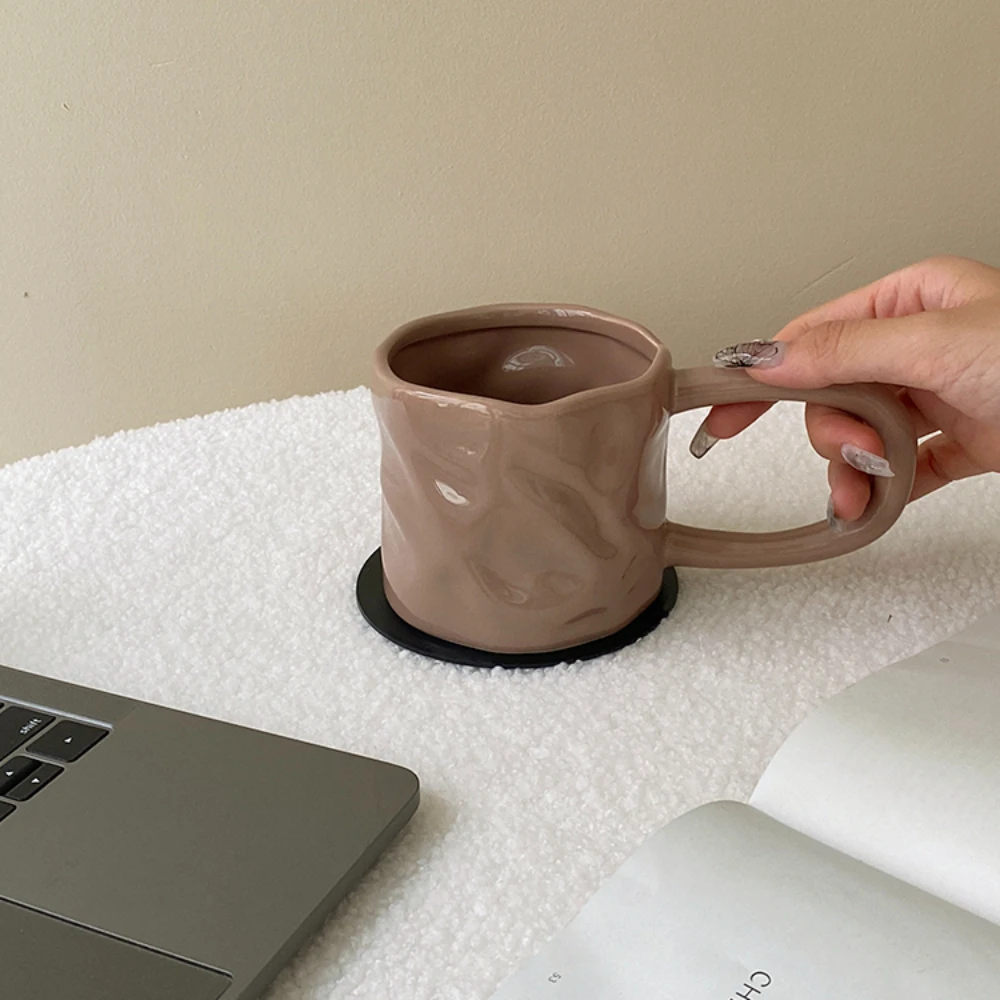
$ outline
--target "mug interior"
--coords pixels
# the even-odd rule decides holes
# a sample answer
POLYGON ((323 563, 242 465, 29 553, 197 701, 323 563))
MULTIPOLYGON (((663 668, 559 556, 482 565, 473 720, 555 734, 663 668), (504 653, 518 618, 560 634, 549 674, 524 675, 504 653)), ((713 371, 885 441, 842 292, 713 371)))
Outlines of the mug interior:
POLYGON ((646 373, 656 357, 656 346, 639 337, 625 335, 610 322, 605 330, 588 330, 556 325, 515 325, 446 332, 427 330, 425 335, 398 348, 389 359, 390 369, 400 380, 437 390, 496 399, 519 404, 541 404, 600 387, 631 381, 646 373))

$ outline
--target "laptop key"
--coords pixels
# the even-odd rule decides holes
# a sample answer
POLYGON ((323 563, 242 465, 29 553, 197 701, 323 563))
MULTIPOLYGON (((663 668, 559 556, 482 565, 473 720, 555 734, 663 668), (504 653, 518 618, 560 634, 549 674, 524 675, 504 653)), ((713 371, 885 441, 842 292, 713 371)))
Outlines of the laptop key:
POLYGON ((23 802, 29 799, 64 771, 63 769, 52 764, 45 763, 40 765, 31 775, 23 780, 6 794, 6 797, 18 802, 23 802))
POLYGON ((63 762, 75 762, 107 735, 107 730, 72 721, 62 721, 34 741, 29 748, 30 752, 51 759, 63 762))
POLYGON ((0 795, 4 795, 39 767, 39 762, 23 756, 17 756, 0 766, 0 795))
POLYGON ((0 822, 15 811, 15 807, 7 803, 0 803, 0 822))
POLYGON ((17 749, 29 739, 39 733, 52 722, 55 717, 17 706, 12 706, 0 712, 0 760, 17 749))

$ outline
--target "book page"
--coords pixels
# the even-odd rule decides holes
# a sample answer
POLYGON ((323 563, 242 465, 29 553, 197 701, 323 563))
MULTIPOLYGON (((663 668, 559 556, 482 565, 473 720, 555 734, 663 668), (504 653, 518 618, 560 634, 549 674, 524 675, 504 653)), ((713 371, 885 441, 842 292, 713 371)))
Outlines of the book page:
POLYGON ((751 798, 751 804, 791 827, 990 920, 1000 923, 1000 616, 990 616, 967 631, 872 676, 832 699, 809 717, 778 752, 751 798))
POLYGON ((830 1000, 933 1000, 995 996, 1000 982, 1000 928, 794 832, 752 808, 734 803, 717 803, 688 813, 648 840, 595 894, 568 927, 502 985, 493 1000, 830 1000))

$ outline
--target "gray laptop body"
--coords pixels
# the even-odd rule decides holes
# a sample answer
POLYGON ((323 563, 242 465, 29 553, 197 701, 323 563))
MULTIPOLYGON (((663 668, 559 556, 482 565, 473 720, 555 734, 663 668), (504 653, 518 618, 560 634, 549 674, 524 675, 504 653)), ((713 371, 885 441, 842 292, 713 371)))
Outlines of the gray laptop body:
POLYGON ((0 985, 3 997, 34 1000, 240 1000, 256 996, 368 868, 415 811, 420 793, 416 775, 401 767, 199 717, 0 667, 0 950, 0 985))

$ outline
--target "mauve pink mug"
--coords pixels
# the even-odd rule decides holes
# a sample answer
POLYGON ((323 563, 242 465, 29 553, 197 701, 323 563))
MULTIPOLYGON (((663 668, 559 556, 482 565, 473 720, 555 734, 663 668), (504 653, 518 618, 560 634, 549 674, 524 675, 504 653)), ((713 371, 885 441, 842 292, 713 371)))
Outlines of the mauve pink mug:
POLYGON ((632 621, 658 596, 664 566, 751 567, 787 565, 836 557, 874 541, 896 521, 908 500, 917 460, 912 426, 902 405, 887 387, 853 385, 801 391, 764 387, 743 372, 701 368, 673 370, 668 350, 643 326, 588 307, 507 303, 417 319, 395 331, 378 349, 375 362, 374 401, 382 438, 382 560, 387 600, 404 621, 438 638, 498 654, 563 650, 609 635, 632 621), (840 533, 822 523, 771 533, 713 531, 668 521, 665 453, 670 415, 719 403, 779 400, 816 401, 857 415, 879 432, 895 477, 873 479, 871 501, 862 518, 840 533))

